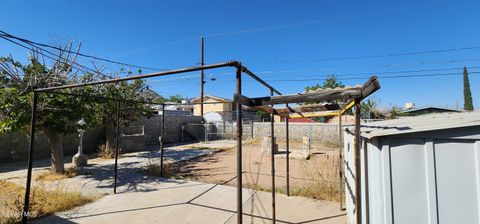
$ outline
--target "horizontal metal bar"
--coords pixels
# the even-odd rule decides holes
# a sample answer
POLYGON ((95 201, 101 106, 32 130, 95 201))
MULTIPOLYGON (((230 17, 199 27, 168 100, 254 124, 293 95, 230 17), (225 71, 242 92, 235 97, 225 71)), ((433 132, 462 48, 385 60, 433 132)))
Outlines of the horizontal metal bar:
POLYGON ((270 85, 263 80, 245 67, 242 66, 242 71, 247 74, 252 78, 254 79, 266 87, 270 90, 279 95, 283 95, 280 92, 270 85))
POLYGON ((112 101, 120 101, 125 102, 138 103, 156 105, 163 105, 163 103, 155 103, 150 101, 134 100, 125 99, 106 97, 102 96, 90 95, 80 94, 72 93, 60 92, 49 90, 45 90, 47 91, 43 91, 40 93, 50 93, 55 94, 72 96, 81 97, 91 98, 112 101))
POLYGON ((233 66, 235 67, 239 65, 239 63, 235 61, 231 61, 229 62, 206 65, 179 69, 159 72, 147 74, 133 76, 113 79, 104 80, 92 82, 77 84, 73 84, 53 87, 41 88, 34 90, 37 92, 41 92, 51 90, 57 90, 61 89, 74 88, 88 86, 101 84, 114 83, 124 81, 134 80, 148 78, 163 76, 171 75, 175 74, 191 72, 195 71, 213 69, 217 68, 233 66))

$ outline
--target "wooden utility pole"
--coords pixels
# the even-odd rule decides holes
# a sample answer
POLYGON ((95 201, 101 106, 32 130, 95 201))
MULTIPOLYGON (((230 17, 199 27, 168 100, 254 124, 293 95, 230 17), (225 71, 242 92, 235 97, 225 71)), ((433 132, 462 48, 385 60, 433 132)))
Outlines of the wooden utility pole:
MULTIPOLYGON (((201 70, 200 77, 200 115, 203 116, 204 114, 204 104, 203 106, 204 98, 204 82, 205 84, 204 77, 204 70, 201 70)), ((201 40, 201 61, 200 63, 202 67, 204 64, 204 39, 202 35, 201 40)))

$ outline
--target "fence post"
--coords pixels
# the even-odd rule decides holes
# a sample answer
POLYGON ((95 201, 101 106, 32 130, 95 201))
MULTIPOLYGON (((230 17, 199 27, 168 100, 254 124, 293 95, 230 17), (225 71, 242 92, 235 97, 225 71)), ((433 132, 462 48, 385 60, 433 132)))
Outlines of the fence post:
POLYGON ((204 141, 207 142, 208 140, 208 124, 206 121, 204 124, 204 130, 205 128, 204 134, 205 132, 205 136, 204 139, 205 137, 204 141))
POLYGON ((254 138, 254 122, 255 121, 251 120, 251 134, 250 132, 251 136, 252 141, 254 138))

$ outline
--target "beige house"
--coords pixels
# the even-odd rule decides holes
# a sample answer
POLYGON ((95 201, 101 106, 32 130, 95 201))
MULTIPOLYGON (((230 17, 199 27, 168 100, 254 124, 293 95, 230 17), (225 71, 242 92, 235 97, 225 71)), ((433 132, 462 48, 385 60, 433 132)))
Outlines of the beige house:
MULTIPOLYGON (((233 106, 233 101, 225 98, 215 96, 207 95, 205 96, 204 97, 204 103, 208 103, 203 105, 204 107, 204 114, 210 113, 211 112, 215 112, 224 115, 228 115, 231 117, 232 112, 235 108, 233 106)), ((195 104, 194 107, 193 111, 194 115, 199 116, 201 115, 201 105, 199 104, 195 104)), ((201 98, 197 98, 192 100, 193 103, 199 103, 201 98)))

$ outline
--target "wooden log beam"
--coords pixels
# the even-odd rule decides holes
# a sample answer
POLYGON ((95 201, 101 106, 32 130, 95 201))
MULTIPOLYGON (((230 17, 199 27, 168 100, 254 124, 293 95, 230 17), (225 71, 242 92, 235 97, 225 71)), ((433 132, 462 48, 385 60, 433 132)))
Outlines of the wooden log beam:
POLYGON ((361 101, 376 91, 381 88, 377 77, 372 75, 362 87, 355 87, 331 89, 317 91, 297 94, 251 98, 241 95, 234 94, 234 102, 240 103, 242 105, 250 107, 269 113, 273 113, 277 116, 294 118, 299 117, 310 117, 333 116, 340 114, 342 114, 354 105, 354 99, 361 101), (291 107, 276 109, 270 106, 271 104, 296 103, 300 103, 313 101, 344 100, 348 99, 346 104, 343 103, 339 105, 319 104, 306 105, 298 107, 292 108, 291 107), (337 114, 331 115, 335 110, 337 114))
POLYGON ((308 102, 313 101, 326 101, 339 99, 342 100, 361 97, 362 93, 362 87, 351 87, 349 88, 344 88, 323 90, 312 92, 302 93, 298 94, 286 95, 274 96, 242 99, 239 95, 235 97, 244 105, 247 106, 263 106, 275 104, 298 103, 308 102))
POLYGON ((372 76, 367 81, 362 87, 361 96, 361 100, 365 99, 367 97, 376 91, 381 88, 380 84, 378 80, 377 76, 372 76))
POLYGON ((282 116, 287 116, 288 114, 297 113, 315 112, 328 111, 337 111, 341 109, 344 105, 343 104, 338 104, 332 103, 334 104, 312 104, 291 108, 277 108, 275 109, 278 115, 282 116))

